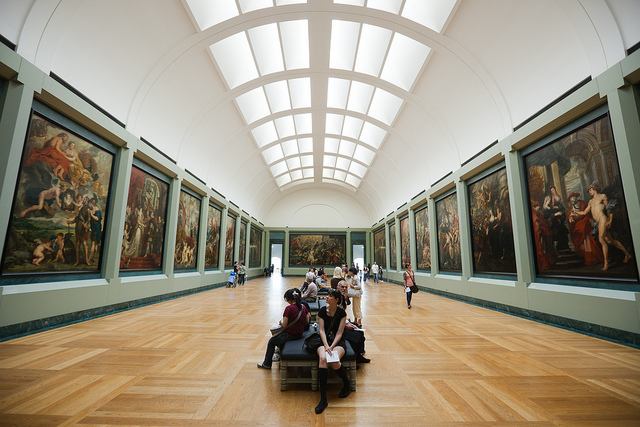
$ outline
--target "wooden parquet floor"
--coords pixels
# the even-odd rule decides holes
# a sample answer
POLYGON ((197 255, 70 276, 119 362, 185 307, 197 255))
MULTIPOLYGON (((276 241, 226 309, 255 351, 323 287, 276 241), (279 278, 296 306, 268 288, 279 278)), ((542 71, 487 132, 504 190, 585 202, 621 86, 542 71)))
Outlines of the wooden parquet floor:
POLYGON ((319 396, 306 385, 293 385, 289 391, 280 392, 277 364, 271 371, 258 370, 255 363, 263 358, 269 325, 278 319, 285 304, 281 297, 286 288, 299 284, 301 278, 252 279, 244 288, 218 289, 0 343, 0 425, 46 426, 51 425, 125 425, 190 426, 319 425, 502 426, 506 425, 557 426, 640 426, 640 351, 422 292, 414 295, 414 309, 406 310, 402 289, 394 284, 366 285, 363 306, 368 355, 373 362, 358 369, 358 390, 345 399, 337 399, 338 384, 329 386, 329 408, 319 417, 312 412, 319 396))

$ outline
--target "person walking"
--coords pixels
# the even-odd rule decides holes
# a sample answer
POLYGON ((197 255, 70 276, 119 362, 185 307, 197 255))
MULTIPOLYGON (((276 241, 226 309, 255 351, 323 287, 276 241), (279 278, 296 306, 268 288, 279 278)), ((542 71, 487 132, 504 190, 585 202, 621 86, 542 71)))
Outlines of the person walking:
POLYGON ((379 267, 376 261, 375 263, 375 260, 371 268, 371 273, 373 274, 374 278, 374 283, 378 283, 379 279, 379 267))
POLYGON ((404 283, 404 289, 406 297, 407 304, 407 308, 411 310, 411 306, 412 294, 411 287, 415 285, 415 276, 410 263, 406 263, 405 266, 405 272, 403 273, 404 283))

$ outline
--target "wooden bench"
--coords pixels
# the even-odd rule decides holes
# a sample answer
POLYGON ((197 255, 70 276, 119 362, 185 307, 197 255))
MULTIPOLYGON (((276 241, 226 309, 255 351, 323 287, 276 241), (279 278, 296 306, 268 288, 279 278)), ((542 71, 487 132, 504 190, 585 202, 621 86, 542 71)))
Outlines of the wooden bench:
MULTIPOLYGON (((280 363, 281 391, 286 391, 289 384, 297 383, 306 384, 311 384, 312 391, 318 390, 318 358, 317 354, 311 354, 304 349, 304 339, 309 335, 314 332, 313 328, 306 332, 302 338, 286 342, 280 352, 280 363), (303 375, 307 373, 307 368, 309 368, 310 376, 289 377, 289 368, 297 368, 303 375)), ((346 369, 350 379, 352 391, 356 391, 356 367, 355 354, 349 342, 345 340, 346 348, 346 353, 342 360, 342 366, 346 369)), ((330 376, 330 383, 342 381, 334 376, 330 376)))

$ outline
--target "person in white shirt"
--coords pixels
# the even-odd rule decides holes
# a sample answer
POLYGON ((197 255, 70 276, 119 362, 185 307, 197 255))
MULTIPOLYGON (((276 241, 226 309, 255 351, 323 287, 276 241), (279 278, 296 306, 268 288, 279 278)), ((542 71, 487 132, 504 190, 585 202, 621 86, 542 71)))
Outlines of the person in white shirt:
POLYGON ((371 268, 371 272, 373 273, 374 277, 374 283, 378 283, 379 279, 379 267, 375 260, 371 268))

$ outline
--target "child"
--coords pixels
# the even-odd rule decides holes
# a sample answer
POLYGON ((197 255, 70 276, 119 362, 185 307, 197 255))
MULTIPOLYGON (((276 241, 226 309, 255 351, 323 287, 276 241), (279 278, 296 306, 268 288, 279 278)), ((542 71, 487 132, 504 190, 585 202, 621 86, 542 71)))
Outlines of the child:
POLYGON ((231 271, 227 281, 227 288, 234 287, 235 287, 236 274, 235 271, 231 271))
POLYGON ((33 251, 33 255, 32 264, 38 266, 45 258, 45 252, 52 252, 52 245, 51 241, 46 241, 43 243, 39 243, 33 251))

